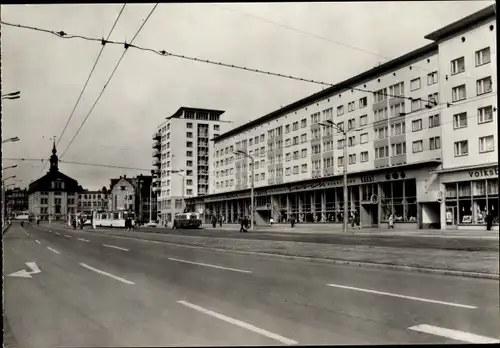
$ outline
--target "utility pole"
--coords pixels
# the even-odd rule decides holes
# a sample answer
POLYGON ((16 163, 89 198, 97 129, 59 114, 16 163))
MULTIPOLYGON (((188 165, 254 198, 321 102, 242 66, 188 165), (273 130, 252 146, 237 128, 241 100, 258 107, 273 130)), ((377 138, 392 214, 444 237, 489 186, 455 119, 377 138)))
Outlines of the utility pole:
MULTIPOLYGON (((329 128, 335 127, 338 131, 343 133, 343 191, 344 209, 343 228, 343 232, 348 232, 348 215, 349 211, 348 206, 348 197, 347 174, 347 132, 342 128, 331 120, 329 119, 324 123, 318 123, 322 126, 327 127, 331 127, 329 128)), ((332 130, 332 141, 334 138, 332 130)))
POLYGON ((254 228, 254 215, 255 210, 254 205, 254 182, 255 178, 254 173, 254 157, 250 155, 246 152, 241 150, 238 150, 233 153, 238 154, 240 154, 248 158, 250 158, 252 170, 251 171, 251 205, 250 210, 251 210, 250 214, 251 222, 251 229, 253 232, 254 228))
POLYGON ((152 181, 153 177, 151 177, 151 180, 149 190, 149 222, 153 221, 152 220, 152 181))

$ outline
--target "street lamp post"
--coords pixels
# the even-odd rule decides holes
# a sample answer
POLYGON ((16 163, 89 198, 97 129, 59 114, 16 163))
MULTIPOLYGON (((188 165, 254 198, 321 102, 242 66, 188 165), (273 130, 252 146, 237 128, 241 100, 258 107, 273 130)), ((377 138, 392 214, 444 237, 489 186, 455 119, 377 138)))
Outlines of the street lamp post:
MULTIPOLYGON (((348 228, 348 209, 347 174, 347 132, 331 120, 326 120, 326 124, 320 122, 320 125, 328 127, 334 127, 338 130, 343 133, 343 143, 344 141, 343 148, 343 185, 344 207, 343 230, 343 232, 347 232, 348 228)), ((332 133, 332 139, 333 137, 333 131, 332 133)))
POLYGON ((2 169, 2 171, 5 170, 15 168, 19 165, 16 164, 15 165, 9 166, 6 167, 2 169))
POLYGON ((20 97, 20 91, 16 91, 16 92, 9 93, 1 95, 1 99, 19 99, 20 97))
POLYGON ((6 210, 5 205, 5 181, 9 180, 10 179, 16 178, 16 175, 12 175, 4 179, 2 179, 1 186, 1 197, 2 213, 1 211, 2 217, 2 228, 4 227, 5 223, 5 214, 6 210))
POLYGON ((250 215, 251 221, 251 231, 255 230, 254 229, 254 210, 255 212, 254 205, 254 179, 255 181, 254 172, 254 157, 248 154, 248 153, 241 150, 238 150, 233 153, 237 154, 241 154, 248 158, 250 158, 251 162, 251 168, 252 166, 251 173, 251 217, 250 215))
POLYGON ((181 206, 183 212, 184 211, 185 199, 185 175, 183 174, 184 170, 173 170, 171 171, 173 174, 177 174, 182 177, 182 208, 181 206))
POLYGON ((2 144, 10 142, 16 142, 20 140, 19 137, 15 136, 17 137, 6 138, 8 139, 2 140, 2 144))

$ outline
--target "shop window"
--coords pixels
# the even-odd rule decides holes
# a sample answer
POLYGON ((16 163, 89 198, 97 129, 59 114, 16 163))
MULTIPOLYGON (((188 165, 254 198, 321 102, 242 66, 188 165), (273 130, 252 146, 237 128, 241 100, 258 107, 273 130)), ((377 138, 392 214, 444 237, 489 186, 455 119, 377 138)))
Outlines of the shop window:
POLYGON ((456 199, 457 197, 457 187, 456 183, 452 183, 454 184, 447 184, 445 185, 446 199, 456 199))

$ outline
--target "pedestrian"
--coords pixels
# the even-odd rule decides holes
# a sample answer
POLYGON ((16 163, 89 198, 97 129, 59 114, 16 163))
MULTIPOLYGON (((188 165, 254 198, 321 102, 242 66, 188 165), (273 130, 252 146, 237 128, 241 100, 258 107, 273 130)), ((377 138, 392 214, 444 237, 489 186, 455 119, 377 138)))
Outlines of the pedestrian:
POLYGON ((240 231, 238 232, 243 233, 241 232, 246 232, 246 226, 247 224, 246 217, 244 217, 240 219, 240 226, 241 224, 240 231))
POLYGON ((217 220, 216 216, 214 215, 212 218, 212 224, 213 228, 216 228, 217 220))
POLYGON ((356 225, 359 230, 360 228, 360 215, 358 211, 356 211, 355 215, 356 225))
POLYGON ((394 229, 394 218, 392 214, 390 214, 388 220, 388 226, 390 230, 390 228, 394 229))
POLYGON ((219 219, 219 224, 221 228, 222 226, 222 216, 220 216, 219 219))
POLYGON ((489 211, 488 211, 486 216, 485 218, 487 225, 487 230, 490 231, 492 229, 493 217, 489 211))
POLYGON ((352 229, 354 229, 355 225, 355 215, 353 212, 350 217, 350 220, 352 229))
POLYGON ((295 217, 292 215, 290 219, 291 227, 294 228, 295 222, 295 217))
POLYGON ((270 226, 272 226, 274 222, 274 220, 271 216, 270 221, 270 226))

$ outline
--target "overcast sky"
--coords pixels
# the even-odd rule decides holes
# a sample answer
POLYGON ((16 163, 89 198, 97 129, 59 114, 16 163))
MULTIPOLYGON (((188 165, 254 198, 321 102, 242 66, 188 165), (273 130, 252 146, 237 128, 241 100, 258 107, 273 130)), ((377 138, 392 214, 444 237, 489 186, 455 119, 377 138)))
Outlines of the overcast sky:
MULTIPOLYGON (((399 2, 215 4, 160 4, 134 43, 141 46, 313 79, 336 83, 373 67, 387 58, 394 58, 428 43, 424 35, 489 5, 492 1, 458 1, 454 2, 399 2), (308 35, 284 27, 279 24, 312 34, 308 35), (347 48, 343 43, 360 49, 347 48)), ((130 48, 102 97, 63 160, 139 168, 144 168, 143 175, 152 167, 152 134, 160 123, 182 106, 190 106, 225 110, 224 119, 237 126, 321 90, 322 86, 163 56, 130 48)), ((49 34, 10 27, 2 25, 2 93, 21 90, 21 99, 3 101, 3 137, 20 136, 21 142, 4 144, 3 155, 7 158, 48 158, 52 147, 51 136, 59 136, 76 102, 100 49, 99 43, 76 39, 64 40, 49 34)), ((0 6, 3 21, 94 37, 106 37, 122 5, 98 5, 20 5, 0 6)), ((62 153, 86 116, 123 51, 123 47, 107 45, 91 80, 58 149, 62 153)), ((61 171, 77 180, 85 188, 96 189, 109 185, 109 179, 120 175, 135 176, 139 171, 64 164, 60 164, 61 171)), ((119 41, 130 40, 154 4, 131 4, 126 7, 110 39, 119 41)), ((3 166, 19 163, 18 168, 4 174, 17 176, 23 186, 45 173, 49 166, 40 175, 41 162, 16 162, 4 160, 3 166)))

